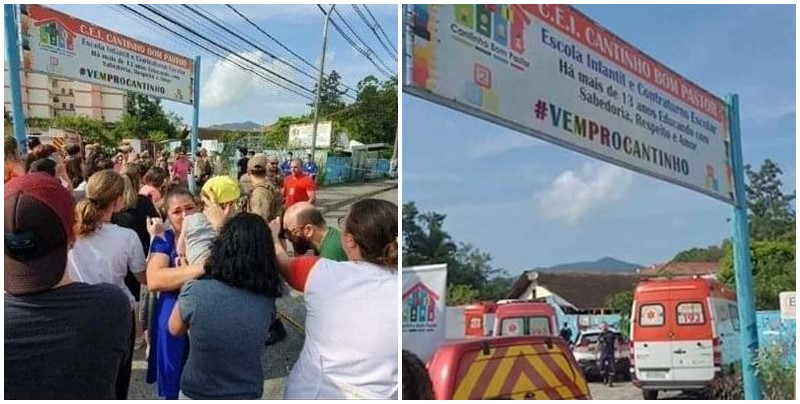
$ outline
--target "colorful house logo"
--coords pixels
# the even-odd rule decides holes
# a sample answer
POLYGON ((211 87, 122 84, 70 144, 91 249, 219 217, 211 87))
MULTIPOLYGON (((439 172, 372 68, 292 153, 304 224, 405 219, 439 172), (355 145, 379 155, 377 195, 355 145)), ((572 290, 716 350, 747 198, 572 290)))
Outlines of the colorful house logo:
POLYGON ((75 34, 68 30, 62 23, 55 19, 48 19, 36 23, 38 30, 38 36, 40 44, 44 46, 48 46, 73 51, 74 47, 75 34))
POLYGON ((515 5, 489 4, 491 5, 454 5, 454 20, 463 27, 474 31, 501 46, 508 47, 519 54, 524 53, 524 29, 531 21, 524 11, 515 5))
POLYGON ((421 282, 416 284, 402 295, 403 303, 403 324, 412 323, 431 323, 436 321, 436 307, 440 297, 421 282))

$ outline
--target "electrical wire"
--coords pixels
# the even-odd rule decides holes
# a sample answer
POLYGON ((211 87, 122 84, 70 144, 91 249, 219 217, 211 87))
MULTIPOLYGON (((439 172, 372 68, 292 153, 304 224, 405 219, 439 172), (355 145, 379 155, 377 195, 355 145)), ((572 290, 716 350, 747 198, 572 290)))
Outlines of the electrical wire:
MULTIPOLYGON (((383 75, 387 78, 392 77, 393 75, 380 66, 370 57, 369 53, 367 53, 362 49, 346 34, 344 32, 332 18, 330 21, 333 26, 348 43, 368 60, 369 60, 376 69, 383 75)), ((329 14, 323 9, 321 5, 317 4, 318 9, 325 15, 329 14)))
MULTIPOLYGON (((291 54, 302 62, 306 65, 312 68, 315 72, 319 72, 319 68, 311 63, 306 59, 299 55, 293 51, 287 46, 277 39, 268 33, 260 27, 238 10, 232 5, 226 3, 226 6, 260 32, 276 43, 285 50, 291 54)), ((351 87, 344 83, 339 83, 343 86, 348 90, 354 92, 352 93, 357 93, 357 91, 351 87)), ((344 94, 354 99, 356 98, 348 93, 344 94)))
POLYGON ((375 58, 387 72, 393 70, 387 66, 384 62, 377 54, 355 30, 350 22, 340 13, 339 9, 334 8, 333 12, 336 15, 355 38, 362 45, 362 49, 366 49, 365 51, 369 54, 375 57, 375 58))
POLYGON ((393 51, 393 54, 397 55, 397 50, 382 27, 378 22, 374 15, 370 10, 367 4, 362 5, 362 6, 366 11, 372 19, 374 21, 375 25, 378 29, 383 35, 386 42, 390 46, 393 51))
MULTIPOLYGON (((314 99, 309 95, 304 94, 275 81, 271 78, 262 73, 245 66, 242 63, 209 48, 198 42, 147 16, 124 4, 119 4, 118 6, 132 15, 146 21, 151 24, 159 27, 163 30, 172 34, 198 47, 215 56, 232 64, 242 70, 249 72, 266 81, 309 101, 314 99)), ((232 54, 248 62, 253 62, 229 51, 232 54)), ((261 67, 257 65, 255 67, 261 67)))
MULTIPOLYGON (((378 41, 381 46, 394 61, 397 62, 397 51, 395 50, 393 51, 385 44, 383 40, 376 31, 376 27, 371 24, 370 23, 360 9, 355 4, 351 4, 351 6, 356 12, 364 23, 372 32, 378 41)), ((374 22, 377 24, 377 21, 374 22)))

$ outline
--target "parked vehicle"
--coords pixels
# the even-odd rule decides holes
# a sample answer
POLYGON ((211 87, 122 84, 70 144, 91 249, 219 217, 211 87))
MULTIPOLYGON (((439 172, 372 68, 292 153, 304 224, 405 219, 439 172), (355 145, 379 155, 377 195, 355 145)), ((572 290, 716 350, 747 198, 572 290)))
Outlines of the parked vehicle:
MULTIPOLYGON (((602 330, 595 328, 582 331, 578 336, 573 346, 572 351, 573 355, 584 375, 588 379, 600 378, 602 375, 600 369, 600 351, 598 347, 598 339, 602 330)), ((630 365, 630 355, 628 342, 620 332, 610 327, 609 331, 613 332, 623 343, 615 349, 615 360, 614 364, 616 377, 626 380, 630 380, 631 376, 630 365)))
POLYGON ((498 304, 495 310, 495 314, 493 336, 558 336, 558 329, 556 323, 555 309, 549 303, 533 302, 514 302, 510 303, 498 304))
POLYGON ((737 307, 734 291, 715 280, 696 278, 642 281, 635 290, 631 327, 631 362, 634 384, 641 388, 644 399, 656 399, 660 390, 703 390, 736 370, 741 365, 740 342, 740 330, 737 307))
POLYGON ((438 348, 427 365, 437 399, 445 400, 456 399, 592 399, 585 379, 567 346, 560 338, 552 336, 520 336, 514 337, 473 339, 447 343, 438 348))

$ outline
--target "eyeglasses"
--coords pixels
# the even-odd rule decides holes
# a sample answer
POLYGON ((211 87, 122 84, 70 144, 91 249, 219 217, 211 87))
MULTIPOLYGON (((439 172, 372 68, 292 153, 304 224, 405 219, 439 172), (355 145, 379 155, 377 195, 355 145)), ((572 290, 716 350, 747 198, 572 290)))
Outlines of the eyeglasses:
POLYGON ((287 229, 289 228, 284 227, 284 231, 289 234, 291 234, 293 235, 304 227, 306 226, 304 225, 300 225, 292 229, 287 229))

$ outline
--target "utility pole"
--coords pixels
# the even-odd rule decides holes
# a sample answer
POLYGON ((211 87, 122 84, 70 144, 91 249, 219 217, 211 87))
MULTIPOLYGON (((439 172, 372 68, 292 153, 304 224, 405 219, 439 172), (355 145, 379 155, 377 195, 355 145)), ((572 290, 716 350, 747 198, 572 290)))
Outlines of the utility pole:
POLYGON ((335 6, 333 3, 326 14, 323 32, 321 55, 318 79, 316 95, 315 107, 313 124, 312 128, 311 151, 312 160, 315 160, 316 143, 318 123, 320 102, 322 86, 322 82, 324 75, 324 65, 327 41, 328 28, 331 16, 335 6))

